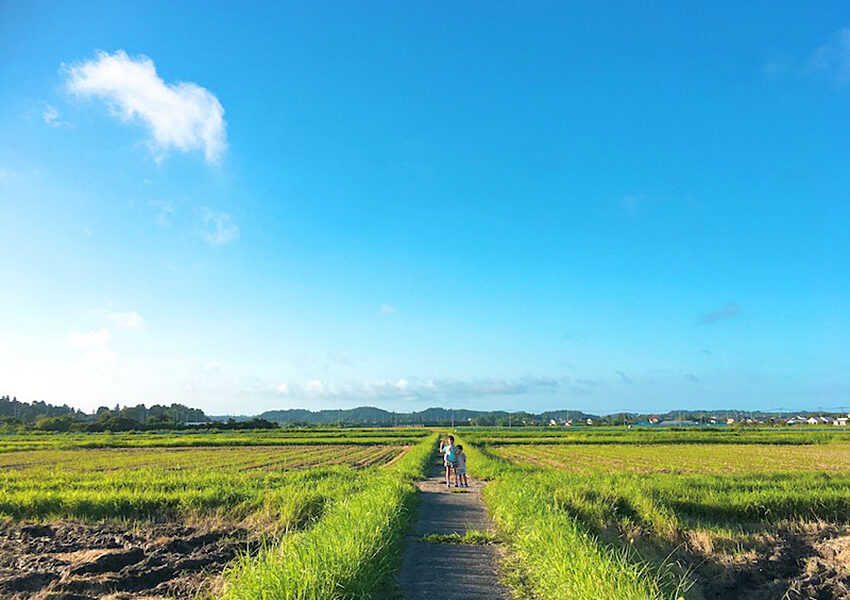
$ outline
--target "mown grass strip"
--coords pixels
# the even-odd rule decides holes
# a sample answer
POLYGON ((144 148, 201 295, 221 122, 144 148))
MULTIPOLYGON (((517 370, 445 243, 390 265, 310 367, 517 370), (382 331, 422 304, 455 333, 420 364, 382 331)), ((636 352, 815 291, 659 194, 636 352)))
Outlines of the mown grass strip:
POLYGON ((456 533, 448 534, 430 534, 422 537, 420 540, 426 543, 448 544, 484 545, 500 543, 500 540, 497 535, 491 533, 474 530, 467 530, 464 535, 456 533))

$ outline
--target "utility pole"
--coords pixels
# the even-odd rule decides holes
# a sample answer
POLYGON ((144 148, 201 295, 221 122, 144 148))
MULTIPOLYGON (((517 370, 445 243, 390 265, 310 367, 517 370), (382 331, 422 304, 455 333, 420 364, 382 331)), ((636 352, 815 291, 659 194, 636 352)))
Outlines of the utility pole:
POLYGON ((452 429, 456 428, 455 427, 455 412, 453 408, 452 410, 452 429))

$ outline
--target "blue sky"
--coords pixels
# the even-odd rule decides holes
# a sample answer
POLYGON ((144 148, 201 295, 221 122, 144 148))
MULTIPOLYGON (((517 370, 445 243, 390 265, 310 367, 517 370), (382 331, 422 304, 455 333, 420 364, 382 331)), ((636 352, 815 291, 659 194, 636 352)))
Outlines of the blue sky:
POLYGON ((244 6, 206 2, 0 3, 0 392, 91 409, 103 405, 180 401, 216 413, 250 413, 275 408, 373 405, 407 411, 435 405, 527 410, 569 407, 598 412, 683 408, 829 408, 850 406, 850 7, 840 2, 775 9, 775 2, 568 6, 564 3, 322 3, 244 6))

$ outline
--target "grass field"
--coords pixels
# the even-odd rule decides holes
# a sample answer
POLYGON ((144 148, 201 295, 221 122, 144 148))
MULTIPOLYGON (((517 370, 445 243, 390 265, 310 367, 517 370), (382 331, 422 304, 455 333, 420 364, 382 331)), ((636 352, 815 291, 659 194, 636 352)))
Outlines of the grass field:
POLYGON ((428 431, 420 429, 382 429, 332 429, 280 430, 261 430, 241 432, 223 431, 219 432, 193 431, 153 433, 143 432, 115 433, 65 434, 32 432, 25 434, 0 434, 0 453, 24 450, 169 447, 222 447, 343 444, 348 445, 405 445, 414 444, 428 436, 428 431))
POLYGON ((634 432, 624 431, 588 432, 583 440, 578 432, 553 432, 542 438, 538 432, 478 432, 463 435, 463 441, 471 445, 470 473, 491 479, 484 496, 502 531, 508 538, 516 562, 513 586, 530 598, 621 599, 837 597, 850 581, 850 563, 843 558, 850 548, 850 466, 850 447, 842 432, 782 431, 717 432, 685 431, 634 432))
MULTIPOLYGON (((151 540, 139 546, 130 563, 109 576, 114 588, 157 598, 167 583, 145 574, 166 568, 159 563, 192 564, 206 560, 199 549, 190 559, 170 556, 166 551, 212 535, 223 548, 227 540, 213 530, 221 530, 252 551, 233 561, 214 587, 197 587, 227 598, 261 598, 260 588, 275 591, 270 597, 315 599, 322 598, 369 597, 386 588, 398 559, 400 539, 409 519, 415 490, 411 480, 423 473, 425 457, 432 454, 436 437, 424 430, 355 430, 349 435, 338 430, 311 430, 300 433, 280 432, 92 435, 42 435, 4 440, 7 449, 0 454, 0 516, 10 519, 2 530, 9 548, 47 526, 55 552, 48 557, 61 566, 71 548, 87 559, 116 551, 107 546, 87 546, 78 526, 64 525, 67 520, 88 524, 91 537, 101 539, 100 531, 117 530, 116 536, 134 540, 133 529, 159 527, 143 523, 175 524, 168 532, 177 538, 151 540), (181 541, 180 530, 187 524, 208 532, 181 541), (69 530, 77 537, 72 540, 53 539, 69 530)), ((97 569, 96 563, 58 568, 55 579, 35 573, 27 576, 63 592, 89 590, 94 598, 104 594, 102 577, 71 575, 81 569, 97 569)), ((3 563, 14 558, 0 556, 0 595, 20 585, 21 577, 13 572, 4 578, 3 563)), ((189 597, 176 583, 167 592, 189 597)), ((239 555, 238 549, 227 547, 221 556, 239 555)), ((186 581, 185 572, 169 567, 186 581)), ((33 564, 48 556, 33 555, 33 564)))
POLYGON ((753 472, 766 473, 801 472, 839 472, 850 471, 850 443, 810 444, 734 444, 730 443, 697 445, 691 444, 660 443, 649 445, 615 444, 506 445, 494 448, 493 454, 511 461, 582 472, 600 471, 645 473, 656 472, 694 473, 753 472))
MULTIPOLYGON (((0 513, 10 524, 0 530, 0 596, 4 593, 3 550, 13 556, 24 541, 44 554, 47 542, 24 532, 53 527, 53 565, 67 559, 70 546, 90 557, 107 551, 113 538, 140 549, 133 563, 109 574, 110 585, 135 589, 145 597, 191 597, 198 591, 227 600, 391 598, 402 541, 415 505, 414 479, 423 475, 436 445, 436 434, 423 430, 331 430, 8 436, 0 442, 0 513), (138 578, 188 563, 203 565, 197 573, 172 568, 172 579, 139 588, 138 578), (196 539, 206 540, 188 559, 176 550, 196 539), (207 586, 205 568, 224 573, 207 586), (85 536, 106 540, 101 546, 85 546, 85 536), (142 542, 137 531, 156 531, 142 542)), ((490 480, 483 494, 508 549, 505 577, 521 600, 689 600, 841 597, 850 583, 850 440, 843 430, 495 430, 458 431, 468 453, 470 475, 490 480)), ((102 576, 65 574, 46 585, 90 590, 92 598, 103 596, 102 576)))

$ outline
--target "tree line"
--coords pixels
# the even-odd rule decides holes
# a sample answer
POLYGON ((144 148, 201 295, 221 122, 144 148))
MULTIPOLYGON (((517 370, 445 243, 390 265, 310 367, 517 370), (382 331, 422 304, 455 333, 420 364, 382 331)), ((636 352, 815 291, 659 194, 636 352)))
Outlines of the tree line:
POLYGON ((0 427, 6 430, 34 430, 68 432, 81 432, 166 430, 181 429, 191 426, 203 429, 244 429, 277 428, 278 424, 261 419, 255 419, 239 422, 232 420, 225 422, 212 422, 202 410, 175 403, 168 405, 155 404, 149 407, 143 404, 120 407, 117 403, 113 409, 102 405, 92 415, 68 406, 55 406, 42 401, 22 402, 7 395, 0 397, 0 427))

